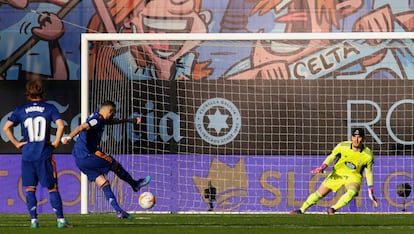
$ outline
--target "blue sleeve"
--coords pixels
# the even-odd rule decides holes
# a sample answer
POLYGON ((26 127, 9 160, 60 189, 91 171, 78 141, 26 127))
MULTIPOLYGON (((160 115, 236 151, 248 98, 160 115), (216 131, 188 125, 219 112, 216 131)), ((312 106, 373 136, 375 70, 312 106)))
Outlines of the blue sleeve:
POLYGON ((8 120, 12 122, 16 125, 20 123, 19 113, 18 109, 15 109, 9 117, 8 120))
POLYGON ((97 117, 99 116, 93 115, 92 116, 88 118, 86 122, 87 122, 91 129, 99 129, 103 127, 105 123, 105 121, 101 118, 97 117))
POLYGON ((52 111, 51 109, 52 113, 52 120, 55 121, 62 118, 61 117, 61 116, 59 112, 55 106, 51 105, 52 107, 52 111))

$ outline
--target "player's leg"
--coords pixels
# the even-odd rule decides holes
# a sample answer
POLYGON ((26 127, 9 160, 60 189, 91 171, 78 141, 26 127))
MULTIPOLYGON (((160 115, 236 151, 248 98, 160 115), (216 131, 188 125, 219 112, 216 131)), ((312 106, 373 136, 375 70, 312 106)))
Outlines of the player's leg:
POLYGON ((100 175, 96 177, 95 182, 102 190, 106 198, 109 202, 110 204, 115 210, 117 212, 118 218, 122 219, 127 218, 131 218, 133 217, 126 212, 120 207, 116 198, 110 186, 110 184, 106 177, 104 175, 100 175))
POLYGON ((134 180, 130 174, 110 155, 108 155, 101 151, 98 151, 94 153, 96 157, 92 157, 89 161, 90 161, 91 168, 101 168, 101 173, 99 174, 107 174, 109 170, 113 171, 120 179, 126 182, 132 186, 134 182, 134 180))
POLYGON ((56 165, 53 155, 47 160, 43 161, 41 165, 39 165, 38 170, 41 185, 48 188, 49 196, 50 203, 55 213, 57 220, 57 228, 70 228, 74 227, 65 219, 63 212, 63 206, 61 196, 58 189, 58 185, 56 165))
POLYGON ((74 226, 68 222, 65 218, 63 214, 63 209, 62 200, 60 194, 58 190, 57 183, 55 186, 51 187, 48 188, 50 202, 52 207, 55 212, 57 219, 57 227, 60 228, 71 228, 74 226))
POLYGON ((139 191, 140 189, 141 188, 149 184, 151 180, 151 176, 146 176, 145 178, 141 178, 137 180, 134 180, 130 174, 130 173, 126 171, 122 165, 114 159, 112 165, 111 170, 121 179, 129 184, 135 192, 139 191))
POLYGON ((301 212, 303 213, 312 206, 315 205, 315 204, 333 190, 330 189, 330 188, 323 184, 321 184, 317 190, 318 191, 316 191, 308 196, 308 197, 302 205, 300 209, 301 212))
POLYGON ((335 175, 329 174, 327 178, 326 178, 315 192, 309 195, 299 210, 295 210, 289 213, 294 214, 301 214, 303 213, 312 206, 316 204, 319 200, 326 196, 326 195, 332 191, 336 191, 342 186, 342 182, 337 180, 335 175))
POLYGON ((135 181, 130 174, 130 173, 125 170, 121 164, 114 159, 112 165, 110 169, 112 171, 122 180, 126 182, 132 186, 134 185, 135 181))
POLYGON ((346 191, 339 199, 331 208, 335 212, 331 213, 329 211, 328 209, 328 214, 332 214, 336 212, 335 211, 343 207, 349 203, 356 195, 357 197, 360 188, 360 184, 355 182, 351 183, 350 183, 345 186, 346 187, 346 191))
POLYGON ((88 181, 95 182, 96 185, 100 187, 103 192, 105 197, 110 204, 115 210, 117 213, 119 218, 130 218, 131 216, 124 211, 119 205, 115 196, 110 186, 110 184, 105 175, 110 169, 112 165, 113 158, 104 154, 99 155, 95 154, 85 158, 75 158, 75 162, 78 167, 87 177, 88 181))
POLYGON ((37 215, 37 199, 35 193, 36 195, 36 186, 26 186, 26 203, 28 208, 29 214, 31 218, 31 227, 33 228, 37 228, 39 227, 39 223, 37 215))
POLYGON ((22 184, 25 188, 26 196, 26 203, 30 217, 31 217, 31 227, 34 228, 38 228, 39 226, 38 216, 37 211, 37 207, 36 188, 38 181, 38 177, 37 177, 35 168, 32 162, 26 161, 23 160, 21 165, 22 177, 22 184))
MULTIPOLYGON (((324 181, 322 184, 331 189, 331 191, 336 192, 347 183, 347 180, 343 177, 332 173, 328 175, 328 176, 324 181)), ((331 215, 335 214, 336 210, 334 207, 330 207, 327 212, 327 213, 331 215)))
POLYGON ((102 168, 106 169, 102 171, 102 174, 106 174, 110 170, 114 172, 120 179, 126 182, 133 187, 135 186, 136 182, 128 172, 124 169, 122 165, 118 162, 111 156, 104 153, 100 151, 95 152, 95 157, 91 158, 91 165, 92 165, 97 168, 102 168), (93 159, 94 162, 92 162, 93 159))

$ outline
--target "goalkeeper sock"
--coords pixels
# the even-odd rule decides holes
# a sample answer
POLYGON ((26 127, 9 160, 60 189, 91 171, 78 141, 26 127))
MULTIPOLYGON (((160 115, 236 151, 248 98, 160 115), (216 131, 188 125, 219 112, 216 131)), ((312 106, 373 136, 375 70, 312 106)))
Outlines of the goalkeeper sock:
POLYGON ((54 191, 49 191, 49 196, 51 205, 55 213, 57 218, 64 218, 63 211, 63 209, 61 197, 58 191, 56 190, 52 190, 54 191))
POLYGON ((26 204, 30 215, 32 219, 37 219, 37 199, 35 193, 36 192, 36 188, 34 187, 29 187, 27 188, 26 189, 26 204))
POLYGON ((119 205, 116 199, 114 194, 111 189, 109 183, 105 183, 102 188, 101 188, 104 193, 104 194, 106 198, 109 202, 111 206, 115 209, 117 213, 123 211, 119 205))
POLYGON ((303 213, 310 207, 317 203, 323 196, 317 191, 309 195, 305 202, 303 204, 301 208, 300 209, 302 212, 303 213))
POLYGON ((335 205, 332 206, 333 209, 337 210, 343 207, 349 203, 354 197, 358 195, 358 189, 352 187, 348 189, 346 193, 341 196, 335 205))

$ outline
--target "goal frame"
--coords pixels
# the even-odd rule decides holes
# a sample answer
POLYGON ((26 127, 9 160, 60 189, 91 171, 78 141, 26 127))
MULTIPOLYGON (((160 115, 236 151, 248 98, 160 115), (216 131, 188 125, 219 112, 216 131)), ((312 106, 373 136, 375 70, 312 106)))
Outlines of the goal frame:
MULTIPOLYGON (((210 41, 216 40, 225 41, 243 41, 266 40, 315 40, 322 39, 326 40, 365 39, 414 39, 414 32, 328 32, 323 32, 319 33, 176 33, 162 34, 162 38, 159 34, 148 33, 144 34, 104 33, 82 33, 81 36, 81 97, 81 121, 85 121, 89 114, 89 85, 88 68, 89 58, 88 49, 90 41, 111 41, 128 40, 132 41, 147 40, 187 40, 210 41)), ((88 179, 82 172, 81 177, 81 205, 80 214, 88 214, 88 179)))

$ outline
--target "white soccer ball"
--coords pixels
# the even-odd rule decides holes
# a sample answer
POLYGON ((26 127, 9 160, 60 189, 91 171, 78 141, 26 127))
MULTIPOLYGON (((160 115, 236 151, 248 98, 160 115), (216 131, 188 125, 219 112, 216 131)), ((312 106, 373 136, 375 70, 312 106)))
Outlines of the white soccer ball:
POLYGON ((150 192, 144 192, 140 194, 139 199, 139 205, 144 209, 151 209, 155 204, 155 199, 154 195, 150 192))

